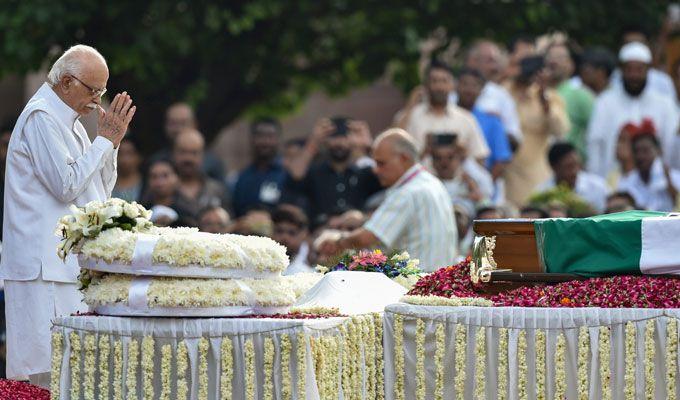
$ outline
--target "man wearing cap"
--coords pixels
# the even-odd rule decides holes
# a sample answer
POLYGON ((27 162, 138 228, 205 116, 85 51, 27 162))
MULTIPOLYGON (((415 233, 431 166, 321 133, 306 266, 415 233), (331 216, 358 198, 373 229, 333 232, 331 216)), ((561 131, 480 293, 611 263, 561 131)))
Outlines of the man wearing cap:
POLYGON ((663 152, 664 161, 672 167, 679 167, 677 134, 679 122, 679 117, 671 99, 658 93, 648 86, 648 73, 652 57, 648 47, 637 41, 625 45, 620 49, 619 58, 623 81, 623 85, 613 85, 597 98, 587 132, 588 170, 605 178, 616 171, 615 149, 618 136, 623 126, 629 123, 639 124, 645 118, 651 120, 657 133, 663 152))

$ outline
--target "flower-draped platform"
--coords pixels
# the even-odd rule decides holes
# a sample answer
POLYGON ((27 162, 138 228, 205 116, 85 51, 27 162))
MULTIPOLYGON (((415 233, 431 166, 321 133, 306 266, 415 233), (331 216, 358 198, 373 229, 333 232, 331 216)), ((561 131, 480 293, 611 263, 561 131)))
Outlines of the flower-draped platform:
POLYGON ((54 322, 52 340, 52 372, 51 393, 53 399, 192 399, 329 399, 334 398, 357 399, 384 399, 382 376, 383 365, 382 330, 382 316, 377 313, 359 316, 309 319, 235 318, 196 319, 131 318, 96 316, 59 317, 54 322))

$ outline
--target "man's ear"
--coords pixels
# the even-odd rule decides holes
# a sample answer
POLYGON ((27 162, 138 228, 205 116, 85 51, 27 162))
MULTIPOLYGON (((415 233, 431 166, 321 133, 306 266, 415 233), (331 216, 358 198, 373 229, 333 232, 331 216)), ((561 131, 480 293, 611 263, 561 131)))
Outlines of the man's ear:
POLYGON ((74 84, 73 79, 70 75, 65 75, 59 80, 59 85, 61 89, 64 93, 69 93, 74 84))

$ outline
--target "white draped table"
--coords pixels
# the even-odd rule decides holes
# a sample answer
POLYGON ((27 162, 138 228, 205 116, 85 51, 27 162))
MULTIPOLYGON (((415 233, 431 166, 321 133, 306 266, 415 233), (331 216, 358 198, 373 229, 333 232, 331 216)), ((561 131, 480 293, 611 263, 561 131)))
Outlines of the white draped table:
POLYGON ((306 320, 282 319, 215 318, 211 319, 189 318, 132 318, 97 316, 58 317, 53 324, 52 385, 53 398, 66 399, 272 399, 379 398, 382 394, 382 375, 375 372, 382 369, 382 315, 372 314, 347 318, 311 319, 306 320))
POLYGON ((603 399, 680 398, 678 379, 678 309, 520 308, 414 306, 400 303, 387 306, 384 316, 385 375, 386 399, 603 399))

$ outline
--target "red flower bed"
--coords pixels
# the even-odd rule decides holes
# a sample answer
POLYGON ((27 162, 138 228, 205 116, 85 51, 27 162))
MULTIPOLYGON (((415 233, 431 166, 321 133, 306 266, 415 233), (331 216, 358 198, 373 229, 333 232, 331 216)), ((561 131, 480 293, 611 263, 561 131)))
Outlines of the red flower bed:
POLYGON ((477 286, 473 285, 469 276, 469 259, 454 266, 442 268, 420 279, 408 294, 413 295, 452 297, 482 297, 492 300, 495 306, 543 307, 591 307, 614 308, 680 308, 680 279, 673 277, 663 277, 644 275, 630 275, 572 281, 551 285, 527 286, 493 295, 480 291, 481 285, 477 286))
POLYGON ((5 400, 50 400, 50 393, 48 390, 23 382, 12 380, 0 379, 0 399, 5 400))

